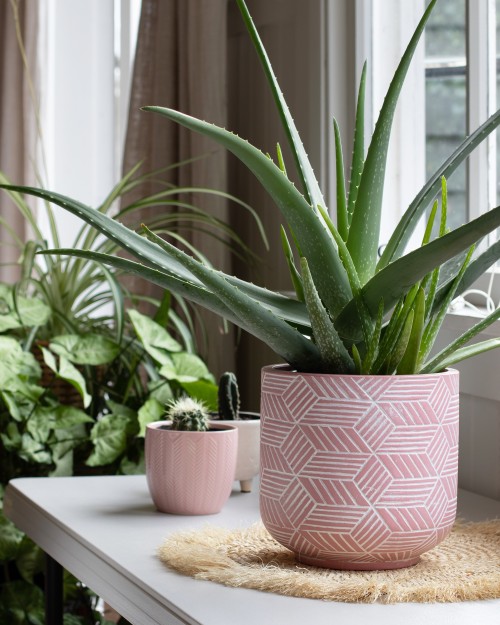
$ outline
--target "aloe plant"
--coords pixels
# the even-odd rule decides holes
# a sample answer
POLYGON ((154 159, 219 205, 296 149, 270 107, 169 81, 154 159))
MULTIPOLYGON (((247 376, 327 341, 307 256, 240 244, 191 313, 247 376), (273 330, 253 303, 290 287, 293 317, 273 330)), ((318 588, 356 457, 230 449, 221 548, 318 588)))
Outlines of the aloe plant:
POLYGON ((152 281, 222 316, 261 339, 296 370, 316 372, 345 372, 375 374, 405 374, 435 372, 460 360, 500 345, 500 338, 469 346, 465 343, 500 316, 497 310, 438 354, 429 356, 450 302, 500 257, 500 246, 496 244, 477 256, 473 246, 500 225, 500 206, 449 233, 446 223, 447 212, 446 179, 500 123, 499 110, 467 138, 430 178, 410 204, 389 241, 381 258, 377 259, 388 146, 395 108, 413 54, 437 0, 431 0, 396 70, 365 155, 364 134, 364 97, 366 68, 362 75, 358 98, 350 183, 344 181, 341 136, 335 123, 337 170, 337 201, 335 226, 264 48, 244 1, 235 0, 261 61, 290 144, 302 189, 298 189, 288 177, 279 146, 276 161, 230 131, 170 109, 150 105, 143 108, 211 138, 237 156, 259 180, 280 210, 289 232, 282 230, 283 247, 297 297, 288 297, 229 276, 179 249, 144 226, 137 234, 106 215, 65 196, 35 188, 7 186, 10 192, 23 192, 47 199, 78 216, 138 259, 133 261, 98 252, 61 249, 56 253, 95 260, 152 281), (405 248, 419 220, 439 194, 442 202, 433 204, 421 247, 405 254, 405 248), (439 214, 438 235, 430 234, 439 214))

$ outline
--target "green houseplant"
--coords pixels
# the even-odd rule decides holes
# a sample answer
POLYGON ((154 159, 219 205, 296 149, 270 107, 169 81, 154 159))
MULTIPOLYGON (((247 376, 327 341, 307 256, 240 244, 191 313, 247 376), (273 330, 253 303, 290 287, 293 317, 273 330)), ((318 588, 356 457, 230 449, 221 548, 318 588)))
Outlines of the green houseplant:
MULTIPOLYGON (((382 466, 377 447, 386 445, 386 454, 409 455, 404 443, 391 440, 391 431, 409 421, 408 428, 424 427, 427 448, 417 448, 422 470, 432 472, 427 452, 438 433, 431 434, 429 420, 436 422, 445 438, 434 441, 448 451, 431 479, 441 505, 433 505, 427 498, 403 502, 406 510, 412 509, 430 533, 421 541, 429 547, 443 539, 453 522, 456 482, 456 444, 457 388, 456 373, 444 370, 460 360, 499 346, 499 338, 467 346, 468 341, 500 316, 497 310, 434 356, 431 349, 452 298, 460 294, 500 256, 499 242, 476 254, 473 246, 500 225, 500 206, 449 233, 446 223, 447 210, 446 179, 500 123, 500 110, 473 132, 435 172, 413 200, 396 227, 381 257, 377 259, 387 150, 394 111, 411 58, 437 0, 431 0, 397 68, 365 155, 364 120, 365 69, 360 82, 349 186, 345 184, 342 151, 336 123, 337 193, 336 226, 333 222, 266 53, 243 0, 236 0, 265 71, 293 154, 302 189, 298 190, 288 177, 279 146, 276 161, 231 132, 173 110, 148 105, 145 109, 212 138, 233 153, 252 171, 274 201, 289 229, 281 237, 297 297, 288 297, 226 275, 183 252, 143 227, 140 235, 77 201, 44 190, 9 186, 10 192, 25 192, 58 204, 86 221, 136 258, 136 262, 82 250, 58 250, 62 254, 95 259, 158 284, 224 317, 267 343, 290 367, 263 372, 262 412, 263 426, 261 508, 267 528, 304 560, 317 564, 355 568, 392 567, 412 564, 421 552, 411 537, 402 532, 404 511, 393 512, 389 504, 373 501, 373 492, 386 493, 393 487, 410 488, 400 481, 408 472, 409 461, 382 466), (378 550, 354 537, 353 528, 329 528, 330 543, 319 540, 319 519, 331 515, 330 505, 341 513, 352 514, 363 529, 373 515, 377 516, 379 543, 394 547, 378 550), (326 455, 336 470, 328 480, 323 502, 309 488, 326 469, 318 461, 326 455), (432 204, 421 248, 404 252, 418 221, 432 204), (285 465, 304 462, 311 456, 313 465, 305 481, 284 470, 285 465), (316 404, 316 412, 307 425, 296 423, 285 433, 283 423, 304 417, 298 406, 316 404), (432 409, 432 420, 423 408, 427 400, 416 397, 417 386, 426 387, 436 405, 432 409), (372 410, 381 426, 380 438, 367 439, 371 427, 363 421, 372 410), (376 464, 384 478, 368 493, 362 490, 376 464), (351 395, 353 385, 361 394, 354 408, 340 408, 339 400, 351 395), (361 463, 343 474, 337 463, 349 453, 361 463), (380 388, 396 384, 399 407, 392 405, 380 388), (271 495, 279 474, 291 490, 280 492, 279 501, 271 495), (292 493, 303 494, 308 505, 294 506, 292 493), (275 516, 287 528, 273 528, 269 518, 275 516), (301 532, 309 522, 316 539, 301 532), (430 520, 430 508, 441 510, 439 518, 430 520), (310 510, 316 521, 310 521, 298 512, 310 510), (345 429, 331 430, 326 440, 318 435, 335 426, 345 429), (271 414, 271 404, 280 404, 281 413, 271 414), (299 398, 288 405, 283 394, 299 398), (330 388, 329 408, 322 404, 330 388), (420 407, 411 420, 411 404, 420 407), (368 393, 369 386, 377 386, 375 396, 368 393), (441 192, 441 205, 433 201, 441 192), (391 524, 402 531, 392 534, 391 524), (364 416, 357 411, 367 405, 364 416)), ((411 529, 419 526, 412 516, 411 529)))

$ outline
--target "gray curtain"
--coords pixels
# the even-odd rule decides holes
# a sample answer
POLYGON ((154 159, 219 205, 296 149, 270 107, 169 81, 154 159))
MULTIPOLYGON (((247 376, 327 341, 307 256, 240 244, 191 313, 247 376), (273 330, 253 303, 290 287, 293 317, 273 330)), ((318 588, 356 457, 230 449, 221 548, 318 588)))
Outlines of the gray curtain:
MULTIPOLYGON (((131 98, 123 168, 125 172, 142 160, 142 172, 150 172, 175 163, 204 155, 210 155, 181 168, 175 169, 162 177, 179 186, 202 187, 225 190, 227 186, 227 155, 208 139, 183 129, 166 119, 140 110, 143 105, 159 105, 169 107, 213 122, 222 126, 226 126, 226 46, 227 0, 143 0, 131 92, 131 98)), ((234 340, 232 328, 227 334, 221 320, 210 314, 203 314, 203 321, 207 331, 208 344, 205 356, 213 372, 217 375, 228 369, 234 370, 234 340)), ((231 258, 224 246, 214 245, 210 238, 191 229, 186 229, 182 233, 219 268, 230 270, 231 258)), ((196 195, 185 199, 227 222, 229 209, 225 201, 213 196, 196 195)), ((155 181, 150 181, 134 191, 135 197, 142 197, 155 191, 155 181)), ((134 283, 133 288, 147 291, 147 295, 159 295, 151 286, 134 283)), ((149 208, 142 220, 158 216, 163 207, 149 208)))
MULTIPOLYGON (((13 181, 20 184, 29 184, 34 182, 33 162, 35 155, 35 123, 36 81, 37 7, 35 3, 24 0, 0 0, 0 171, 13 181)), ((12 265, 19 259, 19 251, 5 227, 0 227, 0 281, 14 281, 18 275, 18 267, 12 265)), ((0 193, 0 214, 22 241, 26 236, 24 220, 5 193, 0 193)))

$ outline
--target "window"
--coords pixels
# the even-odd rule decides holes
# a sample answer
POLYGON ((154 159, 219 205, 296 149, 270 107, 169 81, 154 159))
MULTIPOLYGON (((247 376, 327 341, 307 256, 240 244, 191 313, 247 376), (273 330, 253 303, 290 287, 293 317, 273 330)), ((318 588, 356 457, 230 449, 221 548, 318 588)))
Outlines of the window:
MULTIPOLYGON (((141 0, 42 0, 39 5, 41 28, 40 57, 40 84, 44 159, 40 158, 39 169, 42 183, 48 188, 73 197, 92 205, 99 203, 111 189, 121 174, 121 160, 128 107, 131 71, 141 5, 141 0)), ((76 222, 76 218, 61 210, 57 212, 57 218, 69 226, 58 230, 68 232, 68 240, 62 243, 72 243, 75 229, 68 225, 76 222)), ((40 210, 39 221, 48 237, 49 230, 45 211, 40 210)))
MULTIPOLYGON (((425 43, 416 53, 402 94, 393 132, 392 150, 397 156, 388 165, 387 200, 391 220, 396 221, 425 180, 464 138, 496 110, 497 94, 500 84, 496 66, 497 46, 500 53, 500 38, 495 35, 500 26, 500 0, 439 0, 432 13, 426 28, 425 43), (409 168, 413 179, 418 178, 418 187, 400 179, 409 168), (417 140, 422 133, 426 137, 423 151, 417 140), (411 195, 405 189, 413 185, 411 195)), ((372 69, 371 98, 374 123, 389 81, 413 30, 427 5, 428 0, 357 0, 357 31, 365 41, 364 49, 372 69), (367 19, 371 26, 371 41, 367 43, 367 19), (391 37, 385 37, 383 33, 391 33, 391 37)), ((449 181, 450 209, 450 226, 454 227, 500 203, 500 188, 498 184, 497 155, 498 150, 493 135, 478 148, 470 159, 451 176, 449 181)), ((361 65, 364 59, 358 58, 356 64, 361 65)))

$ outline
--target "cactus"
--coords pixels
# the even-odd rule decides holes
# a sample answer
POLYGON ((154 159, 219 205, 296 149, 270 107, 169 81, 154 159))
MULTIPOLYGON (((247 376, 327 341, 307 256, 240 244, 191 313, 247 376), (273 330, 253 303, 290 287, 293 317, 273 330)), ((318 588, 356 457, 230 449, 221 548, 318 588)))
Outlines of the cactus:
POLYGON ((206 431, 208 428, 209 415, 204 404, 189 397, 182 397, 168 404, 166 418, 172 421, 172 429, 176 430, 191 431, 206 431))
POLYGON ((240 399, 237 381, 235 374, 231 372, 225 372, 220 376, 218 391, 218 410, 220 418, 226 420, 235 420, 239 418, 240 399))

